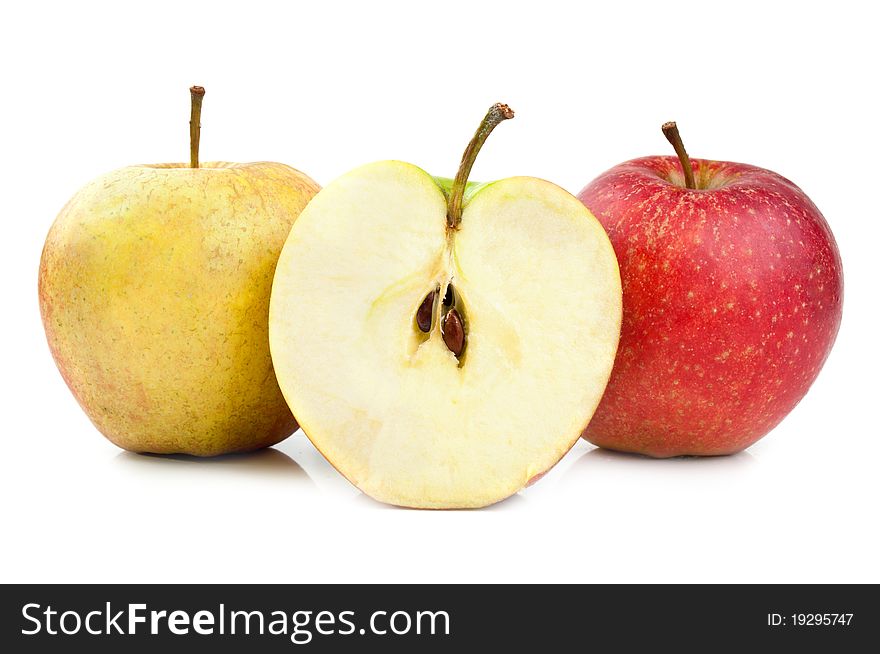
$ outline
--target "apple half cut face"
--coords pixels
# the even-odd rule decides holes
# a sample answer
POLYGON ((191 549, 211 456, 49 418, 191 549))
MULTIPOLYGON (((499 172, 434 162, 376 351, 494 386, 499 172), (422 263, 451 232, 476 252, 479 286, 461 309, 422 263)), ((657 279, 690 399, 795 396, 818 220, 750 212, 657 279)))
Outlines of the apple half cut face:
POLYGON ((270 306, 270 344, 279 385, 302 428, 322 454, 359 489, 381 502, 420 508, 484 507, 512 495, 554 465, 577 440, 602 396, 615 356, 621 320, 621 289, 616 259, 603 228, 577 199, 550 182, 528 177, 511 178, 484 185, 469 184, 459 225, 450 229, 447 220, 447 181, 435 179, 415 165, 389 160, 360 167, 331 183, 312 200, 293 226, 277 266, 270 306))

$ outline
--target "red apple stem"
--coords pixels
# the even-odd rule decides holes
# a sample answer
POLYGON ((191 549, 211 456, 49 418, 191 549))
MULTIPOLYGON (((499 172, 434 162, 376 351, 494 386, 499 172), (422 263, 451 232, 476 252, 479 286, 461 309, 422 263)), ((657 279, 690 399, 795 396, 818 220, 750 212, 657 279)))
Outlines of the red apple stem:
POLYGON ((205 94, 205 89, 200 86, 194 86, 190 87, 191 101, 190 138, 190 168, 199 168, 200 120, 203 98, 205 94))
POLYGON ((448 201, 447 224, 450 229, 457 229, 461 219, 464 192, 472 167, 481 148, 495 127, 503 121, 514 117, 514 112, 507 104, 497 103, 490 108, 464 152, 458 171, 451 187, 448 201))
POLYGON ((695 179, 689 156, 686 151, 678 129, 676 124, 673 120, 662 124, 662 130, 664 135, 673 147, 678 157, 684 173, 686 189, 696 189, 695 179))

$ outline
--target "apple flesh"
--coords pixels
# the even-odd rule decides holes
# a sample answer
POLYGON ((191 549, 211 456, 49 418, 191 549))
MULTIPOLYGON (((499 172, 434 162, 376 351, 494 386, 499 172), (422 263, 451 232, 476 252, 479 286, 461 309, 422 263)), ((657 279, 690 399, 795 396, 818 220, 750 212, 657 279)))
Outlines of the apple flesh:
POLYGON ((270 343, 279 383, 304 432, 335 467, 362 491, 383 502, 417 508, 473 508, 491 504, 512 495, 555 464, 576 442, 600 398, 611 369, 618 340, 621 309, 620 284, 614 253, 601 226, 575 197, 546 181, 519 176, 483 185, 469 184, 459 223, 449 224, 448 211, 453 202, 448 180, 436 179, 414 165, 389 160, 361 167, 332 182, 315 197, 294 225, 277 266, 270 307, 270 343))
POLYGON ((578 196, 606 228, 619 260, 623 288, 623 321, 619 350, 606 393, 584 435, 595 445, 657 457, 730 454, 748 447, 775 427, 801 400, 817 376, 832 347, 841 321, 843 290, 841 259, 832 232, 819 210, 796 185, 774 172, 746 164, 692 160, 697 189, 688 189, 677 157, 655 156, 632 160, 610 169, 584 188, 578 196))

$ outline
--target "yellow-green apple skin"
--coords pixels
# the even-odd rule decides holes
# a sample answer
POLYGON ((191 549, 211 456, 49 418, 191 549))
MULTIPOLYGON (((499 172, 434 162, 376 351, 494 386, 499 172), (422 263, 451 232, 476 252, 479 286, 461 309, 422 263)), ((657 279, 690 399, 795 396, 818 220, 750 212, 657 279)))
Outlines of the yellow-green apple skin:
POLYGON ((236 164, 213 162, 194 169, 182 164, 136 165, 111 172, 86 185, 63 208, 49 232, 42 255, 39 274, 39 301, 48 343, 61 374, 89 418, 110 441, 129 451, 154 453, 182 453, 205 456, 259 449, 281 441, 298 428, 276 381, 268 344, 269 297, 277 259, 295 219, 319 188, 309 177, 283 164, 267 162, 236 164))

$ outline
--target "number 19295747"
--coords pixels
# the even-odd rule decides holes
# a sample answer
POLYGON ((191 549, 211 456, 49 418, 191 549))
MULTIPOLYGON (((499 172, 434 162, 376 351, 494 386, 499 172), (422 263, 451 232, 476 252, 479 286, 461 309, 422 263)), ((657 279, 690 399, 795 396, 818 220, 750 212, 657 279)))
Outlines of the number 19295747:
POLYGON ((784 615, 779 613, 769 613, 767 616, 767 626, 849 626, 852 622, 854 613, 793 613, 788 615, 784 615))

